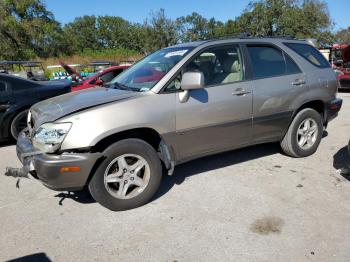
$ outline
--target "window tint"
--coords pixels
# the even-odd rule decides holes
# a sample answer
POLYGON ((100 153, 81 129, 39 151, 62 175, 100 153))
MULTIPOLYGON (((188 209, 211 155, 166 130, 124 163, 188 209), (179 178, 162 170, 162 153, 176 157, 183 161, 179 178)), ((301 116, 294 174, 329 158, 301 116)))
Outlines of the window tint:
POLYGON ((293 74, 301 72, 299 68, 292 59, 285 54, 281 51, 275 48, 268 46, 251 46, 246 47, 248 48, 248 52, 250 56, 252 64, 253 78, 265 78, 283 75, 286 74, 293 74))
POLYGON ((297 65, 288 55, 284 53, 284 55, 286 66, 286 74, 292 74, 301 73, 301 71, 299 67, 297 65))
POLYGON ((232 46, 218 47, 210 49, 203 52, 198 55, 193 59, 187 65, 177 77, 170 84, 166 89, 166 91, 172 91, 180 89, 181 77, 183 73, 188 72, 203 72, 204 78, 205 86, 209 86, 226 84, 244 80, 244 74, 242 64, 242 58, 239 47, 230 45, 232 46))
POLYGON ((117 76, 121 71, 119 70, 117 71, 111 71, 99 77, 104 82, 106 83, 109 82, 117 76))
POLYGON ((6 91, 6 83, 4 82, 0 82, 0 92, 2 92, 6 91))
POLYGON ((308 44, 292 43, 285 43, 286 47, 287 46, 296 52, 311 63, 316 66, 322 68, 329 68, 330 66, 329 62, 325 59, 323 55, 314 47, 308 44))

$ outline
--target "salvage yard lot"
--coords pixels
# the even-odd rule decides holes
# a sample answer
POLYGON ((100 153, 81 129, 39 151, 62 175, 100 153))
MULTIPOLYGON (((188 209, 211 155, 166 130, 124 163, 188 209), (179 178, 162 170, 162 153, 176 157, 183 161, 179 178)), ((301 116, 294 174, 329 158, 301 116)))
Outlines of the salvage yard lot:
MULTIPOLYGON (((350 92, 337 95, 345 100, 338 118, 331 122, 316 154, 308 158, 294 159, 283 155, 277 144, 265 144, 192 161, 176 168, 174 176, 164 178, 160 191, 152 202, 137 209, 121 212, 112 212, 95 203, 86 191, 70 194, 51 191, 33 179, 22 179, 16 189, 16 179, 0 175, 0 220, 1 226, 0 261, 32 255, 35 260, 46 257, 54 261, 205 261, 350 261, 350 180, 350 176, 342 175, 339 170, 348 164, 347 144, 350 137, 350 92)), ((15 154, 15 146, 3 144, 0 148, 0 173, 4 174, 7 166, 20 167, 15 154)))

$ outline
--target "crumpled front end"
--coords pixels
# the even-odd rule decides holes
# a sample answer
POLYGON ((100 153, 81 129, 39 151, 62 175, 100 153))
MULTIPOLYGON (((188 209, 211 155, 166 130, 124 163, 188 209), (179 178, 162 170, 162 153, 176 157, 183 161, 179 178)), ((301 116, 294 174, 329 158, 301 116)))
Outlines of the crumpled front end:
POLYGON ((98 158, 102 157, 102 153, 70 153, 66 152, 59 154, 49 154, 38 150, 33 146, 28 128, 20 133, 17 142, 16 149, 17 155, 23 166, 23 170, 30 173, 37 178, 46 186, 51 189, 60 191, 65 190, 73 191, 81 189, 86 185, 91 171, 98 158))

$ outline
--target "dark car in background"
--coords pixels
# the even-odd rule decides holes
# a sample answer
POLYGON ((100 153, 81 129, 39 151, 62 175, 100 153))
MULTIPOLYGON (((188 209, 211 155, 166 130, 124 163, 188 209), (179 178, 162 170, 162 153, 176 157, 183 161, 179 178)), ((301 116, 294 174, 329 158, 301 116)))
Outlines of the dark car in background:
POLYGON ((40 101, 72 91, 71 90, 71 83, 68 81, 34 81, 18 77, 0 73, 0 140, 6 139, 12 137, 16 139, 20 131, 26 127, 28 110, 31 106, 40 101))

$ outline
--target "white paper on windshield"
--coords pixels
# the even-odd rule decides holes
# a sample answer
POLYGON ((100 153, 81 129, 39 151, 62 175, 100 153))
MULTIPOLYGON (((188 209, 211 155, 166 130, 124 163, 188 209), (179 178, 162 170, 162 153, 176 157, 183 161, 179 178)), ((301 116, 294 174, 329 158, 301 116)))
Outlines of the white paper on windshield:
POLYGON ((176 51, 168 53, 165 55, 165 58, 168 58, 174 56, 182 56, 189 50, 178 50, 180 51, 176 51))

